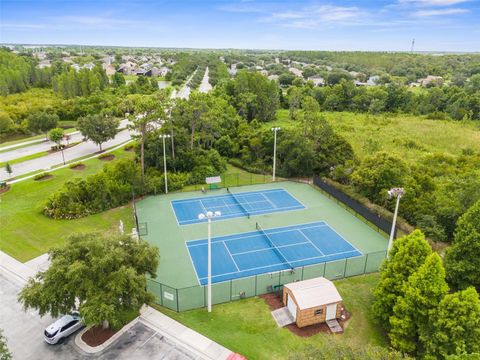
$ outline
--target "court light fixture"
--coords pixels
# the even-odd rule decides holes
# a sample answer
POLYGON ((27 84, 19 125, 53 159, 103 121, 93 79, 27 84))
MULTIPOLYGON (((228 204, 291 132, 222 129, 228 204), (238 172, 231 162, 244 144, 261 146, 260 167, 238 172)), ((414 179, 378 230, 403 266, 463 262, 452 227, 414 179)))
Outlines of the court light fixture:
POLYGON ((271 130, 272 131, 274 132, 274 145, 273 164, 273 182, 275 182, 276 172, 276 148, 277 136, 277 132, 282 129, 279 127, 272 127, 271 130))
POLYGON ((162 138, 163 144, 163 152, 164 168, 165 192, 167 195, 168 191, 168 187, 167 172, 166 159, 165 144, 165 140, 166 138, 170 138, 170 135, 168 134, 162 134, 161 133, 160 138, 162 138))
POLYGON ((212 218, 222 216, 220 211, 211 212, 213 211, 208 211, 205 213, 201 213, 197 216, 199 220, 203 220, 208 219, 208 244, 207 248, 208 256, 207 265, 208 269, 207 292, 207 306, 208 312, 211 312, 212 306, 211 279, 212 277, 211 270, 211 226, 212 218))
POLYGON ((397 187, 399 188, 393 188, 389 190, 388 191, 388 198, 390 199, 394 197, 397 199, 394 214, 391 231, 387 249, 387 260, 389 257, 389 253, 391 249, 395 232, 395 229, 398 212, 399 204, 401 198, 405 193, 405 192, 404 188, 403 188, 397 187))

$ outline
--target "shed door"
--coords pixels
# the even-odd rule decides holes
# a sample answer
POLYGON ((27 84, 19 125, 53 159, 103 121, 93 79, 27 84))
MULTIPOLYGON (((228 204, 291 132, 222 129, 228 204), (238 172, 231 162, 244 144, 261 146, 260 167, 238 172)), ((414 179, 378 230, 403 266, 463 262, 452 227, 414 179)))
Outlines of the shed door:
POLYGON ((297 307, 295 303, 290 297, 288 293, 287 294, 287 305, 288 309, 293 317, 294 320, 296 320, 296 317, 297 307))
POLYGON ((336 316, 337 304, 329 304, 331 305, 327 305, 326 316, 326 320, 329 320, 336 319, 336 316))

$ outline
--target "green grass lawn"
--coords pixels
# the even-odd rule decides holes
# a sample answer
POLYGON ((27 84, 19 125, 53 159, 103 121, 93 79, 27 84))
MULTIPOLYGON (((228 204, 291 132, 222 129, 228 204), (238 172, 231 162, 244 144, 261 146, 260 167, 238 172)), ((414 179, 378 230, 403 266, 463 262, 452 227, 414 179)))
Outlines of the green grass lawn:
POLYGON ((373 323, 370 309, 373 299, 371 291, 378 281, 378 273, 334 281, 344 300, 344 304, 352 316, 343 335, 335 336, 327 334, 318 334, 308 338, 301 338, 293 334, 287 329, 277 327, 264 300, 258 297, 222 304, 214 306, 211 315, 204 309, 199 309, 178 313, 156 305, 154 306, 167 315, 219 343, 224 346, 245 356, 249 359, 288 359, 289 355, 300 350, 307 345, 318 346, 322 337, 328 337, 328 341, 339 341, 354 347, 362 347, 367 345, 380 346, 387 346, 387 340, 380 329, 373 323))
MULTIPOLYGON (((473 121, 460 121, 430 120, 420 116, 387 114, 375 115, 359 113, 339 112, 323 112, 333 128, 349 142, 353 147, 356 155, 362 158, 377 151, 385 151, 396 154, 405 160, 413 163, 426 154, 437 152, 444 152, 456 155, 461 154, 462 150, 469 148, 480 152, 480 126, 473 121)), ((279 110, 275 124, 285 128, 296 126, 294 122, 288 119, 288 110, 279 110)), ((263 125, 270 128, 273 123, 263 125)))
MULTIPOLYGON (((127 205, 98 214, 75 220, 54 220, 43 215, 42 210, 49 195, 60 188, 66 181, 76 177, 83 177, 98 172, 106 163, 98 158, 82 162, 88 167, 81 171, 66 168, 52 172, 53 178, 42 181, 36 181, 30 179, 14 184, 8 192, 0 195, 0 249, 21 261, 26 261, 44 253, 54 246, 62 244, 67 236, 73 232, 110 231, 117 229, 120 218, 124 222, 127 232, 133 227, 133 222, 131 206, 127 205)), ((113 152, 117 158, 132 158, 134 154, 120 149, 113 152)))

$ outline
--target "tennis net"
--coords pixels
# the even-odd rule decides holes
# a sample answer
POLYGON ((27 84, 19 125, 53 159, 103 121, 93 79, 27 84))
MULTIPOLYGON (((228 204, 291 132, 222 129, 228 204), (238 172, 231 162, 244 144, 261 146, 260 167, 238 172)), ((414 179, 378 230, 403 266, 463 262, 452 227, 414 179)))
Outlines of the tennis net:
POLYGON ((250 218, 250 214, 245 208, 237 197, 227 188, 227 191, 232 197, 236 202, 237 204, 248 218, 250 218))
POLYGON ((293 267, 284 256, 280 251, 274 244, 270 238, 260 225, 256 221, 256 229, 263 234, 270 246, 276 253, 282 261, 292 269, 293 269, 293 267))

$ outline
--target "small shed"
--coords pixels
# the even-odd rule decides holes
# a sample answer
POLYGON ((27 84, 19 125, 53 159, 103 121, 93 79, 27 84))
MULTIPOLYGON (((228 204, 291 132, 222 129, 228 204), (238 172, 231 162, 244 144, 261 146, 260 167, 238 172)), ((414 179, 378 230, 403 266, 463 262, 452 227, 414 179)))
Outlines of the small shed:
POLYGON ((342 299, 333 282, 322 277, 285 284, 283 288, 283 303, 288 309, 299 328, 340 318, 343 305, 342 299))

